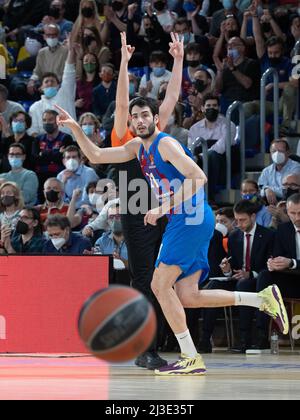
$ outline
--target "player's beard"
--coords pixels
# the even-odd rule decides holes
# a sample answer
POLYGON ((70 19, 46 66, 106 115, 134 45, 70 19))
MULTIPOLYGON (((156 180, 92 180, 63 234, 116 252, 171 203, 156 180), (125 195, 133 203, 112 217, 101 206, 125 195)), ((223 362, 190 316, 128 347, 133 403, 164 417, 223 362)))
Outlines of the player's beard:
POLYGON ((154 122, 152 123, 151 123, 148 129, 148 133, 146 134, 138 134, 138 135, 141 139, 146 140, 153 136, 154 132, 155 134, 156 126, 154 122))

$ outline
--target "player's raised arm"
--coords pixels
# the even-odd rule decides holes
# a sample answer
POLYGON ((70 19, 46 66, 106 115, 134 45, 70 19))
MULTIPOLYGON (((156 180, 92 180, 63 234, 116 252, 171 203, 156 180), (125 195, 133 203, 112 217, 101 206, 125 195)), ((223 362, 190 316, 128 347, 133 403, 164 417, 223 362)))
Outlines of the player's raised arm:
POLYGON ((120 163, 127 162, 136 158, 135 148, 133 142, 125 146, 114 148, 104 148, 102 149, 97 146, 86 136, 77 122, 64 110, 60 107, 55 105, 59 112, 59 116, 57 117, 57 121, 58 125, 69 128, 72 132, 80 148, 84 154, 89 160, 92 164, 120 163))

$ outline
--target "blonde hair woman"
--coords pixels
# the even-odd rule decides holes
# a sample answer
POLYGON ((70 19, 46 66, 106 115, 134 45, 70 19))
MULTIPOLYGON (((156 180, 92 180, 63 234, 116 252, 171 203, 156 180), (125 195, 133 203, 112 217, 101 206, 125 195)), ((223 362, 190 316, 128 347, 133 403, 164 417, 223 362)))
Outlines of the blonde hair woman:
POLYGON ((15 229, 17 223, 19 215, 21 211, 24 207, 24 202, 23 197, 21 191, 16 184, 10 182, 6 182, 0 186, 0 225, 8 225, 11 229, 15 229))

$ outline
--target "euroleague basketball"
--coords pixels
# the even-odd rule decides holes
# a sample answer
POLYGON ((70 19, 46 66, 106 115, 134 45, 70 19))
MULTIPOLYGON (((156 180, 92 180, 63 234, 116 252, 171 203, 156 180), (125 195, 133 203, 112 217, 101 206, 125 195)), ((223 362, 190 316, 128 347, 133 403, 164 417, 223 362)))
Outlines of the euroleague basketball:
POLYGON ((146 297, 136 290, 128 287, 120 286, 113 286, 98 292, 89 299, 84 305, 80 313, 79 320, 79 333, 81 338, 91 353, 95 356, 109 362, 123 362, 131 360, 137 357, 148 349, 154 339, 156 332, 157 325, 156 316, 153 307, 146 297))

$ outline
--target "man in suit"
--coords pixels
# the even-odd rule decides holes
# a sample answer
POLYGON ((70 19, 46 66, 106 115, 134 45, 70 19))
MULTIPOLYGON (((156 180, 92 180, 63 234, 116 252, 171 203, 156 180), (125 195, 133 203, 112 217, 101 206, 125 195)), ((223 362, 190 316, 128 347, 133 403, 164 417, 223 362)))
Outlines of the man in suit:
MULTIPOLYGON (((234 207, 234 213, 238 229, 232 232, 229 237, 228 246, 228 258, 223 259, 220 266, 224 276, 228 280, 222 281, 214 280, 209 283, 207 289, 221 289, 231 291, 256 292, 256 280, 260 272, 267 268, 267 262, 272 253, 274 233, 270 230, 261 226, 256 224, 256 207, 248 200, 243 200, 234 207)), ((252 336, 251 338, 252 321, 255 309, 243 306, 239 308, 240 318, 240 328, 241 344, 240 351, 245 352, 247 348, 251 348, 252 336)), ((203 329, 202 340, 200 344, 200 351, 208 353, 212 352, 211 342, 211 338, 218 313, 218 309, 205 309, 203 312, 203 329)))
MULTIPOLYGON (((273 256, 268 260, 267 265, 268 269, 260 273, 257 280, 257 290, 259 291, 270 285, 275 284, 280 287, 283 297, 290 298, 300 298, 300 192, 289 197, 287 201, 287 212, 291 222, 279 225, 276 235, 274 252, 273 256)), ((269 317, 258 314, 258 326, 260 335, 259 346, 260 349, 269 348, 268 334, 269 328, 269 317)))

